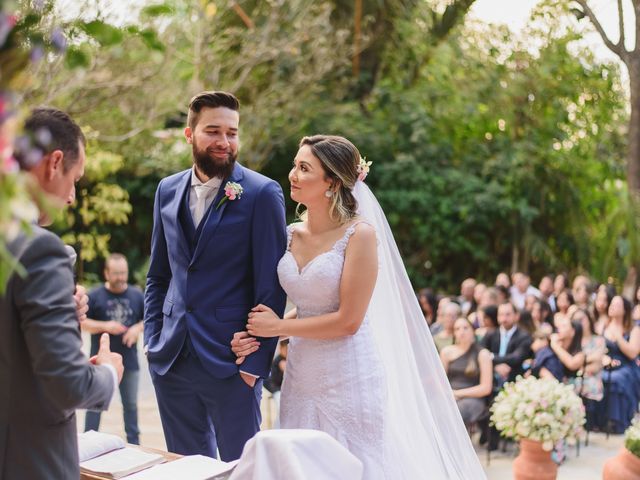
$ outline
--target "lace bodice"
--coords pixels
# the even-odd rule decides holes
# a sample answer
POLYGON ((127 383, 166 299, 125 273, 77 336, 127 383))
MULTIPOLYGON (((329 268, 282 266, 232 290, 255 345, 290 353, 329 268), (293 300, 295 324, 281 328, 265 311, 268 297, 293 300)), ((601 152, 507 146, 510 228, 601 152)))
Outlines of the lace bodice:
POLYGON ((300 268, 290 250, 293 234, 297 225, 290 225, 287 229, 287 250, 278 265, 278 272, 280 283, 290 299, 296 306, 298 310, 298 317, 314 316, 335 311, 339 308, 339 289, 344 261, 344 254, 351 236, 355 232, 356 222, 346 229, 345 234, 335 243, 331 249, 316 256, 305 265, 300 268))
MULTIPOLYGON (((381 453, 384 427, 383 409, 385 396, 383 370, 366 316, 358 331, 353 335, 321 340, 293 337, 290 340, 281 399, 281 427, 286 428, 304 428, 321 430, 330 434, 363 462, 365 479, 395 478, 386 474, 381 453)), ((288 247, 278 266, 279 281, 290 299, 296 306, 299 319, 337 311, 340 305, 340 288, 345 252, 350 238, 357 228, 355 223, 347 228, 342 238, 329 250, 317 256, 300 268, 289 248, 296 225, 288 227, 288 247)))

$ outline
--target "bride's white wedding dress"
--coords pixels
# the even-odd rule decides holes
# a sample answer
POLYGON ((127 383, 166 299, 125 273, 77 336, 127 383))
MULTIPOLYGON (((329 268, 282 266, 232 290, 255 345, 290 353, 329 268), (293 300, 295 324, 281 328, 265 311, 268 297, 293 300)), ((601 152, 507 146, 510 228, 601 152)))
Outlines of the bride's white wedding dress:
MULTIPOLYGON (((281 397, 281 427, 286 428, 318 429, 327 432, 361 460, 364 466, 363 479, 414 480, 481 480, 486 478, 463 423, 446 376, 385 216, 375 197, 363 182, 358 181, 353 192, 358 204, 358 217, 375 228, 378 241, 378 278, 365 318, 356 334, 327 340, 317 340, 294 337, 290 339, 287 362, 281 397)), ((356 224, 350 226, 330 251, 321 254, 300 268, 290 250, 295 225, 288 228, 288 249, 277 266, 280 283, 297 309, 298 319, 336 311, 341 301, 339 290, 346 248, 356 224)))
MULTIPOLYGON (((282 388, 280 418, 282 428, 301 428, 321 430, 330 434, 364 463, 364 479, 392 477, 384 474, 383 446, 384 430, 384 407, 385 389, 382 364, 374 342, 368 318, 366 317, 355 335, 326 340, 319 340, 291 337, 288 349, 286 373, 282 388)), ((343 237, 337 241, 330 251, 320 254, 300 269, 290 249, 295 224, 288 228, 288 249, 278 265, 279 280, 290 300, 297 306, 298 319, 335 312, 340 305, 339 289, 344 259, 344 253, 350 237, 355 232, 355 224, 347 229, 343 237)))

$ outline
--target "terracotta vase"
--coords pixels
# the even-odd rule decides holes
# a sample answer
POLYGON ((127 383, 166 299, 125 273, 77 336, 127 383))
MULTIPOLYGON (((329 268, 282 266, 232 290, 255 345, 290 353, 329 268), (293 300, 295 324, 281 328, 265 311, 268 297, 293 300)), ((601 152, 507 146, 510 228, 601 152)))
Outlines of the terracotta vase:
POLYGON ((513 470, 514 480, 556 480, 558 466, 551 460, 551 452, 543 450, 541 442, 527 439, 520 439, 520 451, 513 463, 513 470))
POLYGON ((618 455, 607 460, 604 465, 603 472, 603 480, 640 480, 640 458, 630 452, 630 451, 623 447, 619 452, 618 455))

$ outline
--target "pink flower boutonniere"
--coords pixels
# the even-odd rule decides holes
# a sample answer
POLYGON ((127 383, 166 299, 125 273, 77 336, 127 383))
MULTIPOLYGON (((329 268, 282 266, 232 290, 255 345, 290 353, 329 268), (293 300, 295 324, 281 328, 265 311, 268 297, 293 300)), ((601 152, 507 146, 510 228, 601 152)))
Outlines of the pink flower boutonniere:
POLYGON ((225 196, 221 199, 216 208, 217 209, 227 200, 234 201, 232 200, 240 199, 243 192, 243 188, 240 184, 233 182, 227 182, 224 189, 225 196))

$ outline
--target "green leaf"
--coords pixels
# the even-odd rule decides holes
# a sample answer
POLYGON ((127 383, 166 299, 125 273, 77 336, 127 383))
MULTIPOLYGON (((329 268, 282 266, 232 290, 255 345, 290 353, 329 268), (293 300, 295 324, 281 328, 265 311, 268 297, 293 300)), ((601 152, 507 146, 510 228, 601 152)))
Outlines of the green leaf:
POLYGON ((100 20, 95 20, 87 23, 82 23, 79 25, 82 30, 104 46, 114 45, 123 41, 123 31, 100 20))
POLYGON ((142 9, 141 14, 147 16, 152 17, 156 17, 165 15, 169 15, 173 13, 173 9, 171 6, 164 4, 159 4, 155 5, 151 5, 146 7, 142 9))
POLYGON ((142 39, 147 47, 153 50, 164 51, 165 48, 163 43, 159 40, 155 31, 150 29, 145 29, 147 30, 140 31, 139 34, 142 39))
POLYGON ((88 67, 89 63, 89 56, 85 52, 78 48, 74 47, 69 47, 66 52, 65 61, 66 66, 71 69, 88 67))

